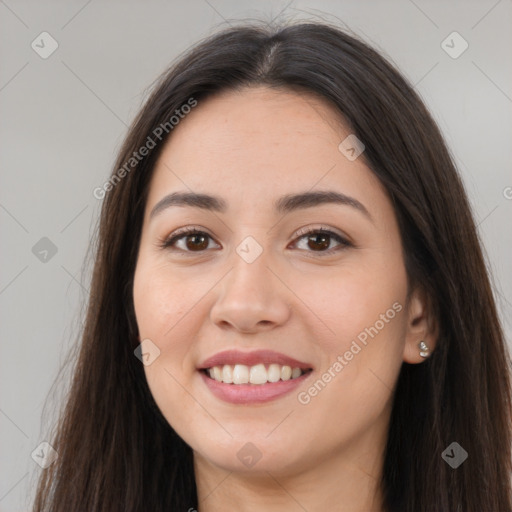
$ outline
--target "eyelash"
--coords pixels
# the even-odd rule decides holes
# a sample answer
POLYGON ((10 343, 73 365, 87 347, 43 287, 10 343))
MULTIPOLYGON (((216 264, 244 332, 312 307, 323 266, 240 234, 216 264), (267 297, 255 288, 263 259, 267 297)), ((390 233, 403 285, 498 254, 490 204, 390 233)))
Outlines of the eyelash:
MULTIPOLYGON (((353 247, 353 244, 338 234, 325 227, 321 226, 320 228, 301 228, 294 236, 299 239, 303 238, 308 235, 320 233, 327 235, 341 244, 338 247, 324 251, 305 251, 320 255, 315 257, 322 257, 331 255, 334 253, 349 247, 353 247)), ((180 251, 185 254, 204 253, 205 251, 187 251, 180 249, 175 249, 171 246, 177 241, 188 236, 196 234, 202 234, 213 239, 208 233, 193 226, 189 226, 178 230, 167 238, 159 241, 158 245, 163 249, 168 249, 180 251)))

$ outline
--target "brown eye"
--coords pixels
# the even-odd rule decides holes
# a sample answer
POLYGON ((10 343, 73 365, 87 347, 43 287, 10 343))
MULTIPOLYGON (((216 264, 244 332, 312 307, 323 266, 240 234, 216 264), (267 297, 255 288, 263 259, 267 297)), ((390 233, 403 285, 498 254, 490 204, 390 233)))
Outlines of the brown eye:
MULTIPOLYGON (((301 241, 306 240, 305 247, 301 247, 299 242, 294 243, 302 250, 312 253, 318 253, 318 256, 328 255, 353 245, 336 233, 325 228, 317 228, 299 231, 297 240, 301 241), (337 246, 330 248, 333 241, 337 242, 337 246)), ((214 239, 207 233, 194 228, 185 228, 176 233, 166 240, 161 243, 162 248, 185 253, 201 253, 206 251, 209 247, 209 242, 214 239)))
POLYGON ((318 250, 328 249, 330 244, 330 236, 323 233, 315 233, 317 234, 312 234, 308 236, 308 245, 311 249, 318 250))
POLYGON ((210 235, 205 232, 197 230, 193 228, 188 228, 183 230, 182 230, 163 242, 161 246, 166 249, 176 250, 184 252, 201 252, 208 249, 210 239, 212 239, 210 235))
POLYGON ((205 250, 208 246, 208 235, 203 234, 199 233, 197 234, 185 235, 186 245, 187 249, 192 251, 199 250, 205 250))
POLYGON ((318 253, 319 256, 329 255, 351 246, 351 243, 336 233, 326 228, 317 228, 315 229, 305 229, 297 233, 299 236, 295 245, 308 252, 318 253), (330 248, 333 239, 338 245, 333 248, 330 248), (303 239, 307 241, 305 244, 299 244, 303 239))

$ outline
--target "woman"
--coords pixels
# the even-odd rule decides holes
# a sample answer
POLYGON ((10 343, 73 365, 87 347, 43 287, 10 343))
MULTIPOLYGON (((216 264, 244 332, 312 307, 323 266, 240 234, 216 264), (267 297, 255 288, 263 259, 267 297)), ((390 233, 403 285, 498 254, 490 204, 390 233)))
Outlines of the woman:
POLYGON ((416 93, 399 72, 363 42, 327 24, 305 23, 272 29, 253 24, 226 29, 195 46, 162 77, 130 129, 110 180, 94 194, 104 199, 91 298, 70 396, 53 443, 59 458, 41 475, 35 511, 235 510, 452 511, 512 511, 510 361, 467 197, 439 130, 416 93))

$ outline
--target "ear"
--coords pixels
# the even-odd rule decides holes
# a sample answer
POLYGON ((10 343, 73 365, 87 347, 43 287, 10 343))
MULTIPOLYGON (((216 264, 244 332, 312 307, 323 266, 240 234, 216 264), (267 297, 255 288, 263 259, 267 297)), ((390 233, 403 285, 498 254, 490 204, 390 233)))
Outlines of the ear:
POLYGON ((427 359, 421 356, 419 344, 422 341, 428 346, 428 357, 431 356, 436 346, 438 334, 437 326, 437 322, 433 315, 429 302, 426 295, 423 290, 417 288, 412 293, 405 313, 407 318, 407 322, 405 334, 405 343, 403 355, 403 360, 408 363, 413 364, 419 364, 427 359))

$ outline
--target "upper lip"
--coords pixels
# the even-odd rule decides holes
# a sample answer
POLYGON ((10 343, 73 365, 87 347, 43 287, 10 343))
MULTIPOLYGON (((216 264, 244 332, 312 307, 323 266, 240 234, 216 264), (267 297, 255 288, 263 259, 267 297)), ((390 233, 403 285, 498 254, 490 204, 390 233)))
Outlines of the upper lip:
POLYGON ((269 350, 257 350, 249 352, 244 352, 236 350, 227 350, 218 353, 200 363, 198 369, 205 369, 217 366, 240 364, 251 366, 259 364, 274 364, 287 365, 293 368, 312 369, 311 364, 303 362, 277 352, 269 350))

